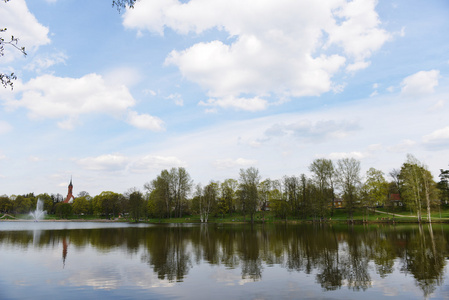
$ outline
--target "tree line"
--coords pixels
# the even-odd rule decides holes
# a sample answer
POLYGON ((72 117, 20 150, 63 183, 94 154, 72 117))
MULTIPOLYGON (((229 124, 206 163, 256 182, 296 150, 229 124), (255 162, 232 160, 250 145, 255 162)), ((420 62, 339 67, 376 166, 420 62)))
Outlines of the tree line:
POLYGON ((400 168, 391 170, 388 174, 392 181, 387 181, 382 171, 371 168, 362 177, 360 161, 354 158, 345 158, 334 161, 324 158, 315 159, 309 166, 310 175, 288 176, 273 180, 269 178, 262 180, 258 169, 254 167, 240 170, 238 179, 230 178, 221 182, 211 180, 207 185, 195 184, 186 169, 181 167, 164 170, 152 180, 144 185, 143 192, 135 188, 121 194, 109 191, 105 191, 93 197, 84 191, 79 193, 72 203, 64 204, 62 195, 30 194, 15 196, 0 196, 0 212, 22 214, 35 210, 37 199, 42 199, 46 212, 65 218, 74 215, 90 215, 111 218, 125 217, 136 221, 151 218, 163 219, 170 218, 180 218, 198 215, 202 223, 207 221, 212 217, 240 215, 246 220, 254 223, 256 213, 261 212, 260 217, 263 222, 269 210, 273 216, 284 219, 289 218, 320 220, 332 218, 336 209, 342 208, 346 210, 348 220, 353 221, 354 212, 363 212, 367 217, 372 208, 384 206, 415 212, 420 223, 423 218, 423 211, 430 223, 432 210, 448 204, 449 198, 449 170, 440 169, 439 182, 435 182, 427 166, 410 154, 400 168))

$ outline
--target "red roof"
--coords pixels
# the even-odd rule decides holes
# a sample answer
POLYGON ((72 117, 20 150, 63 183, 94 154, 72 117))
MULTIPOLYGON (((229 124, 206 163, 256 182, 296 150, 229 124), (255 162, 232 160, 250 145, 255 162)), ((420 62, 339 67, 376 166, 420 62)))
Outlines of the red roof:
POLYGON ((400 201, 401 199, 400 200, 400 195, 398 194, 390 194, 390 200, 396 201, 400 201))

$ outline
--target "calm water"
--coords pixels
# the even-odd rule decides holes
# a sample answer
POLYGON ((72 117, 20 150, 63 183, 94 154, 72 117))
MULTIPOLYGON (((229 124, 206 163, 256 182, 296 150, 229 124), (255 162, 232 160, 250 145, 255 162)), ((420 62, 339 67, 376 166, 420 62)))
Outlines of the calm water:
POLYGON ((33 222, 0 222, 0 299, 216 299, 362 299, 390 298, 395 299, 449 299, 449 284, 447 264, 449 253, 449 226, 436 225, 432 227, 412 225, 405 226, 287 225, 169 225, 134 225, 113 223, 33 222))

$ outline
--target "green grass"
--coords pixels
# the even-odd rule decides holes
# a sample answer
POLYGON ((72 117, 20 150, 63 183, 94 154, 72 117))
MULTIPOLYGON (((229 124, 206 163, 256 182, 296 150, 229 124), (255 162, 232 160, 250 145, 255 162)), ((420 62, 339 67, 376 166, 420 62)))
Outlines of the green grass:
MULTIPOLYGON (((377 212, 370 211, 368 215, 361 209, 354 211, 352 219, 356 222, 360 222, 367 221, 371 223, 386 223, 390 222, 403 223, 416 223, 418 220, 416 214, 409 211, 404 211, 399 208, 394 209, 386 208, 376 208, 377 212), (391 213, 397 214, 394 217, 391 213)), ((286 221, 291 223, 304 222, 313 222, 314 218, 310 217, 306 219, 301 219, 290 215, 286 219, 277 217, 271 212, 257 212, 253 220, 257 223, 277 223, 286 221)), ((249 215, 245 216, 234 213, 231 215, 227 214, 223 215, 213 215, 209 216, 208 223, 240 223, 244 222, 249 223, 250 219, 249 215)), ((151 218, 148 220, 141 220, 141 222, 156 223, 200 223, 200 215, 192 215, 179 218, 171 218, 163 219, 151 218)), ((46 215, 44 220, 82 220, 86 221, 105 220, 111 220, 104 217, 100 217, 95 215, 85 215, 81 216, 73 215, 64 219, 54 215, 46 215)), ((325 222, 340 223, 346 223, 348 220, 348 214, 346 209, 335 209, 332 217, 329 216, 323 220, 325 222)), ((449 208, 443 208, 441 211, 441 219, 439 210, 431 211, 432 222, 445 222, 449 223, 449 208)), ((26 219, 31 220, 29 214, 13 215, 17 219, 26 219)), ((133 220, 124 218, 114 219, 114 221, 129 222, 133 222, 133 220)), ((423 221, 427 221, 427 215, 425 210, 422 210, 422 217, 423 221)))

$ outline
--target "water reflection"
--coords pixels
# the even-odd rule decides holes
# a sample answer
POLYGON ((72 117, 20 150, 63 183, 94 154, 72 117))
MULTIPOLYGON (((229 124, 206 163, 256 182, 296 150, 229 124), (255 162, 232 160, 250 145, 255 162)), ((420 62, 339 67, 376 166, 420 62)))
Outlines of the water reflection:
MULTIPOLYGON (((0 231, 0 246, 13 246, 25 253, 29 249, 47 251, 62 248, 62 268, 69 269, 70 255, 79 255, 87 247, 93 248, 99 256, 109 253, 123 253, 127 256, 139 256, 140 262, 146 264, 157 276, 158 280, 179 283, 183 282, 194 267, 203 265, 222 266, 229 270, 239 270, 242 280, 252 282, 263 281, 264 273, 269 272, 271 266, 279 266, 290 272, 303 273, 314 277, 317 285, 324 291, 336 291, 344 287, 352 291, 367 291, 373 286, 373 276, 385 280, 399 272, 406 276, 412 275, 423 296, 427 298, 434 293, 437 287, 442 286, 448 254, 448 241, 449 227, 441 225, 435 226, 385 226, 379 225, 361 226, 311 225, 262 225, 258 226, 238 225, 203 225, 185 226, 179 225, 161 226, 33 231, 0 231)), ((84 278, 94 282, 97 278, 84 278)), ((106 276, 108 271, 101 272, 106 276)))

